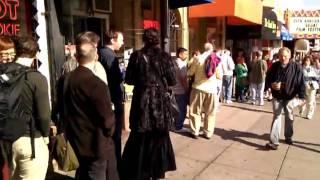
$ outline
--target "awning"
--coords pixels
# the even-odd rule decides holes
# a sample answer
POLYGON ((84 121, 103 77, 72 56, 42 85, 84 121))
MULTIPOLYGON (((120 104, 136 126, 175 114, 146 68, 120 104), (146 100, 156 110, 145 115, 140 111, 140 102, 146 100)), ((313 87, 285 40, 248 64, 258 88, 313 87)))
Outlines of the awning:
POLYGON ((214 2, 207 4, 195 6, 189 8, 189 17, 192 18, 215 17, 228 17, 227 21, 228 25, 248 25, 261 24, 262 18, 262 8, 263 6, 261 0, 215 0, 214 2))
POLYGON ((170 9, 176 9, 182 7, 188 7, 194 5, 202 4, 206 3, 210 3, 213 1, 211 0, 169 0, 169 5, 170 9))
POLYGON ((281 40, 290 41, 294 40, 293 39, 293 36, 289 33, 288 29, 283 25, 281 25, 281 40))

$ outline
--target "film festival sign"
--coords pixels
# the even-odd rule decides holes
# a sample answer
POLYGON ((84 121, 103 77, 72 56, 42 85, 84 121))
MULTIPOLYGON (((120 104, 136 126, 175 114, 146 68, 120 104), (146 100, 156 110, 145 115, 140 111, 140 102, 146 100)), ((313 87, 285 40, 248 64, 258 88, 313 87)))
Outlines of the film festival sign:
POLYGON ((290 17, 289 24, 289 32, 295 36, 303 36, 307 38, 309 37, 311 38, 320 36, 320 17, 290 17))
POLYGON ((25 17, 21 17, 23 14, 20 7, 23 7, 24 3, 20 3, 20 0, 0 0, 0 35, 11 36, 16 36, 20 34, 22 28, 24 29, 25 27, 21 27, 21 22, 25 21, 25 17))

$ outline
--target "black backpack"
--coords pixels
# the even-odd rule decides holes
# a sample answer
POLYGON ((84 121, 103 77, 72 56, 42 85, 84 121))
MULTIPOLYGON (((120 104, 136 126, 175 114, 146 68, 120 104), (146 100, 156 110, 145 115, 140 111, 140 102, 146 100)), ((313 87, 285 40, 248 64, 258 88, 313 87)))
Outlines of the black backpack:
MULTIPOLYGON (((32 102, 27 102, 24 95, 24 90, 28 83, 27 78, 27 73, 33 71, 31 68, 14 63, 8 63, 4 64, 0 64, 0 139, 8 141, 13 142, 23 135, 27 132, 28 126, 30 129, 30 136, 33 140, 33 131, 34 127, 32 117, 32 102)), ((34 147, 32 148, 34 151, 34 147)), ((33 146, 35 145, 32 143, 33 146)))

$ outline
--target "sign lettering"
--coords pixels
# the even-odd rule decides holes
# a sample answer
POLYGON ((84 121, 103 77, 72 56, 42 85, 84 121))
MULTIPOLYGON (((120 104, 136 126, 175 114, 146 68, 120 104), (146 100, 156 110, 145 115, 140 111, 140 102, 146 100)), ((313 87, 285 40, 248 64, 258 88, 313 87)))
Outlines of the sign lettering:
POLYGON ((320 35, 320 17, 290 17, 289 22, 289 29, 290 33, 297 35, 320 35))
POLYGON ((0 35, 13 36, 15 36, 19 34, 20 30, 20 25, 18 21, 17 23, 18 17, 18 9, 20 5, 20 4, 19 0, 0 0, 0 20, 2 23, 0 22, 0 35))

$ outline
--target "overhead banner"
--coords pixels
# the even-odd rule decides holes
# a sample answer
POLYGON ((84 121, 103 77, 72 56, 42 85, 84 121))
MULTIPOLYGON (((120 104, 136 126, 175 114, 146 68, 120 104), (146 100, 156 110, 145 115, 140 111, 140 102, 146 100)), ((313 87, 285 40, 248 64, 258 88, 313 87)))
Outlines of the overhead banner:
POLYGON ((169 0, 169 7, 172 9, 174 9, 182 7, 187 7, 200 4, 208 3, 212 3, 212 0, 169 0))
POLYGON ((290 13, 289 22, 288 27, 289 25, 289 31, 294 37, 295 38, 300 38, 313 39, 320 38, 320 11, 294 11, 290 13))
POLYGON ((263 8, 262 27, 261 32, 262 39, 269 40, 274 40, 279 39, 277 36, 277 16, 275 12, 273 12, 271 8, 263 7, 263 8))

